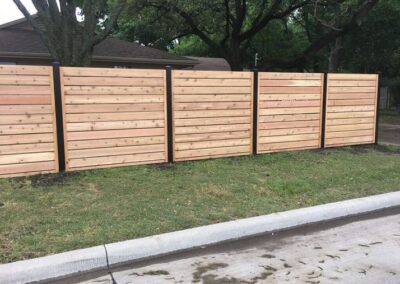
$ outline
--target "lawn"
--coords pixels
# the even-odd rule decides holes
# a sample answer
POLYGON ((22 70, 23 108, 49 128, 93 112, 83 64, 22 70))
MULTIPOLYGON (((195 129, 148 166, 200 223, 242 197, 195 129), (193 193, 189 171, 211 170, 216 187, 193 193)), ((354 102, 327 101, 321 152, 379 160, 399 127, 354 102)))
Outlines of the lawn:
POLYGON ((341 149, 294 152, 180 163, 172 165, 155 165, 96 170, 69 174, 63 177, 52 175, 0 180, 0 262, 3 263, 112 242, 135 238, 240 218, 375 194, 399 190, 400 184, 400 148, 390 147, 361 146, 341 149))
POLYGON ((400 113, 397 112, 393 110, 381 110, 379 114, 380 122, 381 123, 392 124, 396 124, 400 125, 400 113))

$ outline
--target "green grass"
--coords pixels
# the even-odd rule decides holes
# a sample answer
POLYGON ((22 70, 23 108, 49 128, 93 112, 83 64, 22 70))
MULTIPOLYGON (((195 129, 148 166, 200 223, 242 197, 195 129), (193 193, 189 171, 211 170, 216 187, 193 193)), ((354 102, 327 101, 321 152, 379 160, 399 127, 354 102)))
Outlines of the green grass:
POLYGON ((62 178, 56 175, 0 180, 0 263, 8 262, 107 243, 151 235, 229 220, 375 194, 399 190, 400 184, 400 148, 373 147, 369 146, 320 151, 309 151, 273 154, 182 163, 173 165, 141 166, 88 171, 68 175, 62 178))
POLYGON ((379 114, 380 122, 381 123, 392 124, 396 124, 400 125, 400 113, 397 112, 393 110, 381 110, 379 114))

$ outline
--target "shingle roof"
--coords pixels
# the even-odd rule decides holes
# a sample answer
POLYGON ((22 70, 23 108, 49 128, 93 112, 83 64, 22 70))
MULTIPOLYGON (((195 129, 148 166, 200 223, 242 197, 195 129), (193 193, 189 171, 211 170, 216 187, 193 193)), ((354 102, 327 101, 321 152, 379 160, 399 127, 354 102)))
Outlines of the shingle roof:
MULTIPOLYGON (((131 61, 132 59, 145 61, 148 60, 159 60, 165 63, 169 61, 172 61, 176 63, 180 62, 184 65, 192 66, 198 63, 196 60, 153 48, 142 46, 136 43, 129 42, 110 37, 109 37, 94 48, 93 56, 98 60, 107 57, 115 59, 127 60, 131 61)), ((15 25, 11 25, 7 24, 0 27, 0 53, 14 53, 23 57, 24 54, 36 54, 51 57, 46 47, 43 43, 40 37, 26 22, 16 21, 15 25)))

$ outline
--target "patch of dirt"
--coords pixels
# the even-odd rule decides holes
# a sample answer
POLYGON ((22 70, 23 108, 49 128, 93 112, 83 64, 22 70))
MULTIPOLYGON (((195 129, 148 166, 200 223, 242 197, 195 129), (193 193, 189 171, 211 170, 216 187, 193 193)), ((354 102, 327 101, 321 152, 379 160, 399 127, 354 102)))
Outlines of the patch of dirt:
POLYGON ((11 183, 14 189, 21 189, 27 187, 25 186, 29 186, 33 188, 53 186, 56 185, 61 185, 65 184, 68 180, 70 178, 78 175, 80 173, 59 173, 55 174, 50 174, 38 175, 26 177, 19 177, 13 178, 11 179, 11 183))
POLYGON ((167 275, 171 274, 167 271, 163 270, 154 270, 156 271, 152 271, 144 272, 143 275, 152 275, 156 276, 161 275, 167 275))
POLYGON ((232 196, 232 192, 218 185, 213 184, 209 184, 206 186, 201 188, 200 192, 205 195, 207 195, 218 198, 227 198, 232 196))
MULTIPOLYGON (((216 270, 220 268, 224 268, 228 266, 228 264, 224 263, 210 263, 210 264, 203 266, 199 266, 193 274, 193 283, 200 282, 202 279, 204 274, 210 271, 216 270)), ((230 283, 228 282, 213 282, 216 283, 230 283)), ((203 278, 203 283, 205 283, 204 280, 203 278)), ((207 282, 210 283, 212 282, 207 282)))

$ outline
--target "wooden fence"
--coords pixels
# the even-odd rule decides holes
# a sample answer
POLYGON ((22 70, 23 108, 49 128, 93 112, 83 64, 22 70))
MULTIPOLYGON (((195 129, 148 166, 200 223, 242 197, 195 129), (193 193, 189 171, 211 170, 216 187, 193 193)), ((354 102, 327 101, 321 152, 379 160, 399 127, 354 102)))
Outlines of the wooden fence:
POLYGON ((0 177, 8 176, 20 176, 39 173, 58 172, 58 164, 56 152, 57 146, 55 132, 54 104, 52 68, 50 67, 22 66, 0 66, 0 177))
POLYGON ((147 164, 255 154, 282 151, 374 143, 376 139, 378 76, 354 74, 271 73, 205 71, 114 69, 60 67, 60 75, 49 67, 21 66, 0 66, 0 177, 56 172, 64 168, 68 171, 128 165, 147 164))

